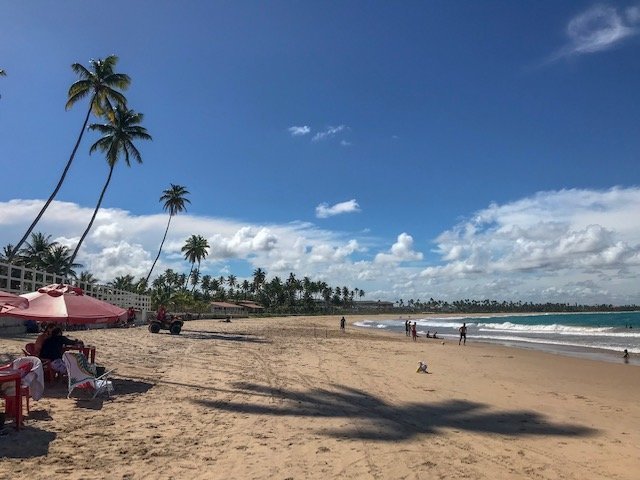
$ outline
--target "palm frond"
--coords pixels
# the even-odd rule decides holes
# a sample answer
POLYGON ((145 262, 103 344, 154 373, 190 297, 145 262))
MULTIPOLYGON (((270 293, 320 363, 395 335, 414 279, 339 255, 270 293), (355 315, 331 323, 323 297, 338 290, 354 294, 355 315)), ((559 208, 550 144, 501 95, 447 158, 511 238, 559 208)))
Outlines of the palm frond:
POLYGON ((104 83, 107 85, 125 90, 129 87, 131 82, 131 78, 127 74, 114 73, 107 75, 104 79, 104 83))
POLYGON ((79 63, 75 63, 71 65, 72 70, 81 78, 88 79, 86 78, 90 78, 93 74, 85 67, 79 63))

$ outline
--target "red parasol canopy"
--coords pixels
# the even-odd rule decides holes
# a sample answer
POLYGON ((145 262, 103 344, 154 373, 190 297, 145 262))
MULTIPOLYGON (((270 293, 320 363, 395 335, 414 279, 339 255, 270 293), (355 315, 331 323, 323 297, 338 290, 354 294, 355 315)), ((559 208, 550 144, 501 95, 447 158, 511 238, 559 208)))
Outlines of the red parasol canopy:
POLYGON ((4 307, 8 307, 27 308, 29 305, 29 301, 25 298, 6 292, 0 290, 0 312, 4 307))
POLYGON ((11 308, 5 315, 28 320, 43 321, 56 321, 64 323, 73 324, 113 323, 121 320, 125 320, 127 316, 127 310, 83 294, 83 290, 74 286, 63 284, 54 284, 42 288, 35 292, 24 294, 20 296, 28 301, 29 307, 26 311, 11 308))

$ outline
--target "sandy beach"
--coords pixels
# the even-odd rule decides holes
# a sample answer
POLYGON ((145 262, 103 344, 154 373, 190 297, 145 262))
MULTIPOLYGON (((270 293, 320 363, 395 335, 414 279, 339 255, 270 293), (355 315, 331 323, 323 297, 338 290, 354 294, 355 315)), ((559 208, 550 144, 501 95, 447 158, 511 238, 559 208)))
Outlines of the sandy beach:
MULTIPOLYGON (((68 334, 97 346, 97 361, 114 372, 115 393, 109 400, 66 399, 66 384, 49 387, 43 399, 33 403, 23 431, 15 432, 10 421, 0 437, 0 478, 219 479, 544 479, 638 479, 640 467, 640 367, 568 357, 547 353, 475 343, 471 337, 464 347, 450 341, 419 339, 415 343, 406 336, 354 328, 355 317, 347 317, 346 333, 339 332, 339 317, 301 317, 235 320, 231 323, 209 320, 186 322, 182 335, 150 334, 145 327, 72 332, 68 334), (415 373, 419 360, 428 362, 430 374, 415 373)), ((0 358, 16 357, 31 336, 0 339, 0 358)))

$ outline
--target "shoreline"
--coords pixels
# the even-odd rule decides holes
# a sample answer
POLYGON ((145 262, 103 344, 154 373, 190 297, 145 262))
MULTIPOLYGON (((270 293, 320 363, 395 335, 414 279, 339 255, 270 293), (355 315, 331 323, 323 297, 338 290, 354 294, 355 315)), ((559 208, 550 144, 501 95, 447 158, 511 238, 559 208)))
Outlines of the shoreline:
MULTIPOLYGON (((308 317, 188 321, 181 335, 151 334, 144 328, 76 331, 74 335, 96 346, 98 363, 116 371, 113 378, 115 391, 111 399, 85 400, 67 399, 65 385, 52 386, 38 403, 33 400, 24 430, 15 433, 10 425, 0 440, 0 477, 81 479, 93 477, 138 479, 213 478, 246 479, 406 478, 481 479, 634 479, 640 466, 637 454, 640 448, 640 368, 484 343, 414 342, 394 333, 355 328, 351 323, 371 316, 349 317, 346 332, 339 332, 339 317, 308 317), (417 360, 427 361, 430 374, 416 374, 417 360)), ((30 335, 0 339, 0 354, 17 356, 30 335)))
MULTIPOLYGON (((502 346, 510 348, 530 350, 550 353, 564 356, 602 361, 610 363, 623 363, 635 366, 640 366, 640 355, 636 353, 631 353, 626 363, 622 356, 624 351, 588 346, 546 342, 542 340, 532 341, 513 339, 488 339, 475 337, 469 333, 467 339, 471 342, 502 346)), ((359 323, 368 320, 396 320, 401 321, 408 320, 412 321, 431 318, 454 319, 465 320, 463 319, 496 318, 522 316, 565 315, 565 313, 555 312, 542 314, 516 314, 506 313, 490 314, 476 313, 463 315, 457 314, 424 314, 400 316, 386 315, 362 315, 359 323)), ((398 334, 402 337, 402 331, 389 330, 382 328, 369 327, 362 325, 354 325, 355 328, 373 331, 380 333, 398 334)), ((458 335, 447 333, 441 333, 439 339, 453 342, 458 340, 458 335)), ((424 337, 424 332, 419 332, 418 341, 427 341, 431 340, 424 337)), ((601 312, 592 312, 596 314, 601 312)))

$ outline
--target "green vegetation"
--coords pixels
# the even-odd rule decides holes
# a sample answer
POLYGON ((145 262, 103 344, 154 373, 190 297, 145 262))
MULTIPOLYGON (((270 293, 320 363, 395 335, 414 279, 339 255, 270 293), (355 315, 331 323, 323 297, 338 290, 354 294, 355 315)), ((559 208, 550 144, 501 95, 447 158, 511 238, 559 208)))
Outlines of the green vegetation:
POLYGON ((163 209, 169 212, 169 217, 162 241, 161 242, 158 253, 145 280, 145 284, 147 284, 151 275, 160 256, 170 225, 172 217, 178 213, 186 211, 186 203, 190 203, 190 200, 186 198, 189 193, 184 186, 171 184, 170 188, 163 191, 163 195, 160 197, 160 201, 163 202, 163 209))
POLYGON ((113 171, 120 157, 124 156, 125 164, 130 167, 130 157, 142 164, 142 157, 132 141, 139 139, 148 140, 152 138, 147 132, 145 128, 139 125, 143 119, 143 115, 118 105, 115 111, 107 114, 108 124, 92 124, 89 128, 93 130, 97 130, 104 135, 91 146, 90 153, 99 150, 105 153, 106 159, 109 166, 109 172, 90 221, 79 241, 70 260, 70 264, 74 261, 83 242, 92 226, 112 177, 113 171))
POLYGON ((126 97, 118 90, 126 90, 130 84, 130 79, 127 75, 114 72, 114 68, 119 58, 111 54, 103 60, 99 59, 90 61, 91 71, 78 63, 74 63, 71 68, 80 78, 70 86, 65 108, 70 109, 76 102, 90 95, 89 106, 79 134, 69 158, 56 186, 40 211, 23 236, 14 247, 9 257, 10 262, 18 252, 33 230, 59 191, 70 168, 82 139, 92 111, 97 118, 111 118, 113 114, 113 104, 122 106, 126 105, 126 97))

